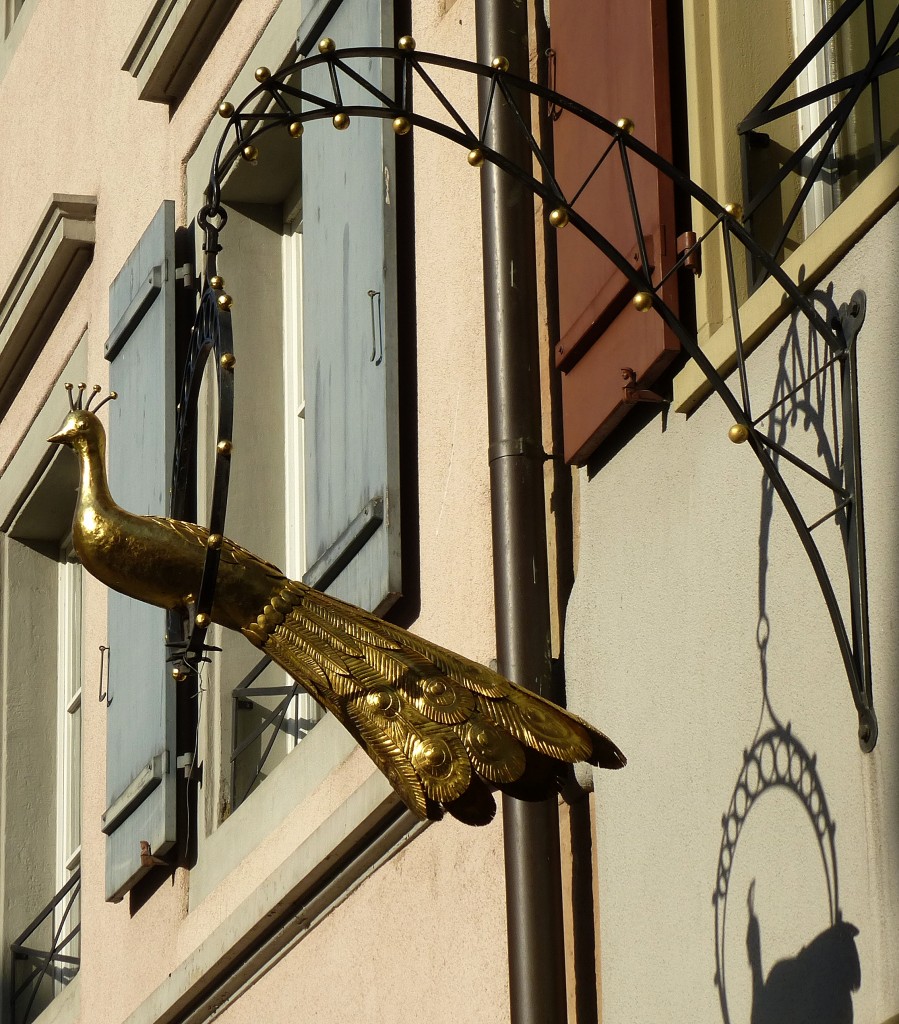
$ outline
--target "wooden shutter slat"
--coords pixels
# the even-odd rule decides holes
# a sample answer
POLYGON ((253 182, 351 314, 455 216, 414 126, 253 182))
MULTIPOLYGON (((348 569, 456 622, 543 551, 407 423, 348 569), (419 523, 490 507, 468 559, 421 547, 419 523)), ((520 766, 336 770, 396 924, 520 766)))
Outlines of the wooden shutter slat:
MULTIPOLYGON (((106 834, 106 899, 119 900, 149 868, 141 864, 141 841, 146 841, 155 855, 163 855, 175 840, 175 687, 165 657, 166 612, 111 591, 108 602, 109 688, 112 700, 107 709, 107 810, 101 826, 106 834)), ((114 499, 127 510, 143 515, 167 515, 170 460, 173 448, 175 295, 174 286, 174 202, 165 201, 110 287, 111 343, 105 356, 111 361, 109 382, 120 398, 109 406, 109 481, 114 499)))
MULTIPOLYGON (((654 313, 640 313, 630 305, 634 286, 583 236, 570 228, 558 233, 560 335, 555 350, 556 365, 562 370, 563 417, 566 461, 582 464, 628 412, 621 371, 632 368, 642 387, 652 384, 678 351, 678 341, 654 313)), ((668 57, 667 0, 606 0, 601 4, 584 5, 576 0, 554 0, 552 7, 552 41, 556 56, 556 88, 614 121, 624 116, 636 123, 635 135, 665 157, 671 159, 671 108, 668 57)), ((638 224, 630 207, 624 165, 616 146, 583 189, 574 207, 639 268, 641 238, 654 282, 666 274, 675 263, 674 185, 647 163, 632 157, 628 162, 639 214, 638 224)), ((564 110, 554 127, 556 174, 565 196, 574 197, 591 173, 609 140, 564 110)), ((671 277, 660 293, 664 301, 677 308, 677 281, 671 277)))
MULTIPOLYGON (((384 612, 400 591, 398 469, 395 175, 394 136, 389 124, 379 119, 357 117, 346 131, 335 131, 329 120, 308 123, 303 142, 303 325, 306 474, 306 559, 311 566, 334 550, 339 538, 376 502, 381 503, 383 517, 328 586, 329 593, 363 607, 384 612)), ((378 45, 394 38, 391 0, 348 0, 338 7, 323 31, 347 45, 378 45)), ((371 103, 371 96, 345 75, 339 76, 343 103, 371 103)), ((373 81, 381 61, 356 59, 353 67, 373 81)), ((331 87, 323 67, 320 85, 310 77, 305 85, 311 93, 328 94, 331 87)), ((392 93, 392 81, 380 85, 392 93)))

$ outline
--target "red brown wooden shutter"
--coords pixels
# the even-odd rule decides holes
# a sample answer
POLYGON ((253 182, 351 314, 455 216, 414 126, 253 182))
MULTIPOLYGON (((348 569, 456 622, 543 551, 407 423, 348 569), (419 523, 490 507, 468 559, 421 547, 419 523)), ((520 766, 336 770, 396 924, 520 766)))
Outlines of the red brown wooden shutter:
MULTIPOLYGON (((655 312, 638 312, 630 303, 634 290, 618 269, 572 226, 558 231, 560 337, 555 349, 556 363, 562 374, 565 461, 582 465, 625 416, 630 407, 624 391, 626 371, 633 370, 640 388, 649 388, 678 352, 678 341, 655 312)), ((666 0, 553 0, 551 14, 552 46, 556 53, 556 90, 614 121, 626 116, 636 124, 634 135, 670 161, 672 144, 666 0)), ((573 207, 639 267, 637 236, 619 154, 612 151, 573 207)), ((636 157, 630 163, 648 259, 657 282, 675 263, 674 189, 670 180, 636 157)), ((569 201, 587 177, 608 141, 606 136, 565 111, 554 125, 555 176, 569 201)), ((660 297, 677 310, 677 282, 674 276, 661 288, 660 297)))

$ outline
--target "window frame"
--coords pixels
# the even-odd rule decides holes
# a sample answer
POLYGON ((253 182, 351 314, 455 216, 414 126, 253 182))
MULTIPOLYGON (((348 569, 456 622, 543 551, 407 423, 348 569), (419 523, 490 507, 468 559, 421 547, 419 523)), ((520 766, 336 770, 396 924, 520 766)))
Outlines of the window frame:
MULTIPOLYGON (((223 883, 243 889, 237 866, 253 857, 255 851, 270 847, 283 830, 277 827, 289 820, 301 822, 302 835, 320 821, 322 828, 356 834, 364 850, 375 840, 380 824, 400 816, 399 831, 406 835, 422 825, 403 809, 399 798, 345 729, 335 720, 326 715, 299 745, 300 749, 285 757, 273 770, 261 797, 253 795, 236 808, 223 807, 223 789, 214 787, 199 796, 198 854, 190 875, 189 912, 197 911, 223 883)), ((317 0, 298 29, 294 12, 282 3, 222 99, 243 97, 258 86, 253 73, 259 65, 275 70, 297 61, 297 42, 316 32, 324 10, 334 6, 317 0)), ((217 656, 204 683, 201 699, 214 689, 220 696, 219 708, 207 707, 206 726, 201 725, 200 757, 207 761, 204 780, 227 763, 227 752, 220 748, 231 691, 226 692, 221 673, 226 656, 217 656)), ((187 210, 201 209, 213 155, 225 124, 214 116, 185 165, 187 210)), ((231 190, 236 202, 244 201, 246 176, 258 172, 239 160, 222 186, 225 204, 231 190)), ((201 414, 201 450, 207 450, 214 437, 214 396, 207 395, 207 410, 201 414)), ((297 195, 291 191, 277 199, 288 221, 298 205, 297 195)), ((231 274, 225 277, 236 298, 232 314, 239 315, 238 300, 241 293, 231 274)), ((201 501, 208 484, 201 466, 197 483, 201 501)), ((277 874, 288 879, 292 869, 286 867, 277 874)), ((325 860, 334 856, 323 847, 321 855, 325 860)), ((248 660, 259 654, 248 648, 248 660)), ((218 644, 219 636, 214 633, 211 642, 218 644)), ((203 262, 198 247, 197 266, 203 262)))
MULTIPOLYGON (((691 117, 688 125, 691 178, 723 203, 742 196, 743 178, 735 126, 744 115, 743 96, 736 96, 727 82, 739 79, 745 70, 719 42, 726 27, 726 14, 747 9, 728 5, 726 0, 684 0, 688 111, 703 111, 702 119, 691 117), (714 62, 707 57, 712 51, 719 55, 714 62)), ((783 260, 782 270, 807 291, 812 290, 879 218, 899 200, 899 148, 891 153, 783 260)), ((727 279, 719 246, 703 248, 703 276, 696 281, 697 334, 700 345, 719 373, 726 377, 736 366, 734 332, 726 289, 727 279)), ((753 351, 789 312, 782 289, 770 278, 750 294, 744 286, 740 295, 740 324, 744 354, 753 351)), ((672 409, 689 415, 713 392, 710 383, 692 359, 674 377, 672 409)), ((761 96, 775 78, 759 77, 757 96, 761 96)), ((796 0, 782 3, 784 18, 791 18, 796 0)), ((784 70, 795 51, 790 48, 776 74, 784 70)), ((701 219, 693 228, 697 233, 711 226, 701 219)), ((737 270, 737 287, 748 277, 737 270)), ((764 12, 754 14, 759 22, 764 22, 764 12)), ((704 216, 694 204, 694 216, 704 216)))

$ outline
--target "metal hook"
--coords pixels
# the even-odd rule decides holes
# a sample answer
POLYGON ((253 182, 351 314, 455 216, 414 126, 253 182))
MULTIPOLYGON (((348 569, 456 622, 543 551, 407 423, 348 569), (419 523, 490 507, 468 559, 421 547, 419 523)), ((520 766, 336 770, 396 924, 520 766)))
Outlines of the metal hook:
POLYGON ((370 359, 377 366, 381 364, 383 357, 383 334, 381 328, 381 312, 380 291, 369 289, 368 294, 371 304, 372 332, 372 347, 370 359), (375 296, 378 300, 377 305, 377 316, 375 310, 375 296))
MULTIPOLYGON (((549 48, 544 52, 547 59, 547 86, 551 91, 555 91, 556 85, 556 52, 553 48, 549 48)), ((564 109, 551 101, 547 104, 547 115, 551 121, 556 122, 561 116, 564 109)))
POLYGON ((107 708, 112 702, 112 696, 109 687, 109 660, 106 655, 110 648, 104 645, 100 645, 99 649, 101 657, 100 666, 99 696, 98 698, 100 702, 105 702, 107 708), (106 690, 104 693, 104 665, 106 670, 106 690))

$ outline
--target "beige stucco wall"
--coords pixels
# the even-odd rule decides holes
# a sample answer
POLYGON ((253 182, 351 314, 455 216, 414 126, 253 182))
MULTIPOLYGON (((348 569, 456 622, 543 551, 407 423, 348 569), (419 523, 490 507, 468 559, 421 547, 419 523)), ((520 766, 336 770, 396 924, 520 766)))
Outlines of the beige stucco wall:
MULTIPOLYGON (((163 199, 175 198, 179 225, 190 220, 188 165, 214 114, 274 14, 291 39, 308 7, 294 0, 244 0, 184 100, 175 108, 137 100, 138 84, 119 68, 148 5, 111 2, 73 5, 63 0, 33 0, 30 20, 0 82, 0 96, 17 152, 0 165, 0 282, 8 281, 52 193, 95 195, 98 200, 94 259, 8 414, 0 422, 0 467, 15 453, 44 400, 66 406, 60 387, 50 389, 89 324, 86 380, 103 383, 108 375, 101 349, 108 330, 108 287, 163 199)), ((508 1015, 500 821, 478 832, 451 823, 427 830, 374 874, 221 1017, 233 1021, 290 1015, 329 1021, 418 1019, 423 1002, 442 1008, 433 1020, 497 1021, 508 1015)), ((421 598, 414 630, 485 663, 494 656, 477 174, 449 144, 416 138, 418 318, 418 448, 421 598)), ((345 753, 339 769, 318 785, 299 782, 294 801, 262 799, 256 812, 242 808, 262 838, 238 849, 234 870, 210 873, 196 895, 188 872, 178 868, 141 902, 103 903, 104 839, 97 824, 105 806, 105 717, 95 698, 100 646, 107 636, 104 589, 88 581, 85 592, 82 963, 78 981, 47 1011, 61 1021, 153 1020, 165 996, 153 996, 180 964, 191 962, 237 911, 259 898, 261 880, 283 876, 298 847, 372 777, 372 766, 360 753, 345 753)), ((472 56, 473 4, 462 0, 452 5, 415 4, 415 28, 423 48, 472 56)), ((228 852, 209 846, 209 857, 228 852)))
MULTIPOLYGON (((715 893, 723 826, 747 750, 775 718, 812 754, 835 831, 836 868, 827 868, 808 814, 793 790, 783 787, 763 792, 747 813, 734 850, 723 929, 726 997, 732 1022, 749 1019, 752 986, 747 956, 748 894, 753 879, 764 974, 778 961, 794 957, 830 924, 827 884, 836 874, 842 917, 856 927, 862 986, 853 999, 856 1020, 883 1021, 899 1012, 899 776, 899 652, 895 636, 897 552, 894 506, 898 481, 894 415, 896 385, 895 335, 899 316, 894 284, 899 263, 899 211, 893 209, 849 252, 819 290, 838 305, 860 287, 867 293, 868 313, 858 344, 874 691, 881 736, 873 754, 860 752, 849 686, 816 580, 783 508, 768 492, 751 449, 728 441, 729 414, 714 396, 689 417, 656 418, 607 464, 580 472, 579 557, 565 640, 570 705, 613 735, 629 757, 627 770, 597 779, 603 1019, 618 1022, 664 1019, 721 1019, 716 983, 715 893)), ((801 365, 811 366, 809 332, 803 324, 788 338, 782 327, 749 358, 749 374, 757 413, 799 380, 801 365)), ((826 376, 778 420, 777 435, 817 466, 834 453, 833 381, 826 376)), ((845 610, 845 569, 834 522, 815 531, 845 610)), ((785 469, 809 523, 834 506, 826 491, 785 469)), ((837 961, 818 960, 818 985, 825 985, 837 961)))

